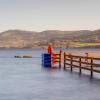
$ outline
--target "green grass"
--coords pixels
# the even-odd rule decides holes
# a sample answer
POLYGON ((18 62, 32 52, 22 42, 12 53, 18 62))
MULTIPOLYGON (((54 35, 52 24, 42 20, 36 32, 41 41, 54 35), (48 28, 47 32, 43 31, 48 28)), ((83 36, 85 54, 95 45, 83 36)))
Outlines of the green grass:
POLYGON ((89 43, 77 42, 73 42, 73 46, 76 47, 81 47, 92 46, 90 47, 95 46, 99 46, 100 44, 100 43, 89 43))

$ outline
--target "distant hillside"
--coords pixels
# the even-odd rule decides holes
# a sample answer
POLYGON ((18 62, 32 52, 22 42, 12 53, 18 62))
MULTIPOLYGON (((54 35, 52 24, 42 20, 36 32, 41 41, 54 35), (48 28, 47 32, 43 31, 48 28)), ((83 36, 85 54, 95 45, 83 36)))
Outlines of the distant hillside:
POLYGON ((60 47, 64 48, 73 47, 99 47, 100 45, 99 46, 100 40, 100 30, 91 31, 87 30, 73 31, 65 31, 53 30, 49 30, 41 32, 26 31, 18 30, 10 30, 0 33, 0 47, 3 48, 37 48, 46 47, 48 43, 53 43, 54 47, 60 47))

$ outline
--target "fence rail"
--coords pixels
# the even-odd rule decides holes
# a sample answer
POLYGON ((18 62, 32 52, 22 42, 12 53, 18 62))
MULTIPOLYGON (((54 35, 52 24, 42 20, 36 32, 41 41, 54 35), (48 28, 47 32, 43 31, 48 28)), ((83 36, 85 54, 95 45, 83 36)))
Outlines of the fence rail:
POLYGON ((82 69, 90 71, 90 76, 93 77, 93 72, 95 72, 100 73, 100 69, 96 69, 100 67, 100 64, 97 64, 96 61, 100 61, 100 58, 92 57, 79 56, 68 54, 65 52, 64 53, 64 63, 63 61, 64 65, 64 69, 68 68, 65 66, 68 65, 69 65, 72 72, 73 70, 73 68, 79 68, 79 73, 81 74, 82 73, 82 69), (85 67, 84 65, 85 63, 85 67))
POLYGON ((90 71, 90 76, 93 77, 93 73, 96 72, 96 73, 100 73, 100 63, 99 65, 100 62, 100 57, 95 57, 81 56, 73 54, 66 52, 62 53, 61 51, 58 53, 54 53, 52 56, 52 62, 57 61, 55 62, 59 64, 59 68, 63 68, 65 69, 70 68, 71 71, 73 71, 73 68, 78 68, 79 70, 80 75, 82 72, 82 70, 86 70, 90 71), (96 62, 98 62, 99 60, 99 63, 96 62), (63 63, 63 67, 62 66, 63 63))
POLYGON ((60 53, 56 53, 52 54, 52 64, 56 63, 55 62, 59 64, 59 68, 61 68, 61 65, 62 61, 61 60, 62 56, 61 55, 62 51, 58 52, 60 53))

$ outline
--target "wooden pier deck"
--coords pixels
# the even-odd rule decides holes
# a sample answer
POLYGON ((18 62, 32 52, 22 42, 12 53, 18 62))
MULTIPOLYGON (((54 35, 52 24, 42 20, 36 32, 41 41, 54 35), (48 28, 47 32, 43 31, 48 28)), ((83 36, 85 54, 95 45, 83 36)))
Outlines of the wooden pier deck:
POLYGON ((96 73, 100 73, 100 52, 97 53, 93 52, 86 53, 80 52, 79 53, 71 52, 72 53, 67 52, 61 53, 61 50, 60 52, 55 54, 56 56, 56 61, 59 65, 59 68, 63 68, 65 71, 68 67, 69 69, 70 67, 71 73, 75 67, 76 68, 79 70, 79 74, 82 74, 82 70, 86 70, 90 71, 90 76, 92 79, 94 71, 96 73), (94 55, 96 56, 93 56, 94 55))

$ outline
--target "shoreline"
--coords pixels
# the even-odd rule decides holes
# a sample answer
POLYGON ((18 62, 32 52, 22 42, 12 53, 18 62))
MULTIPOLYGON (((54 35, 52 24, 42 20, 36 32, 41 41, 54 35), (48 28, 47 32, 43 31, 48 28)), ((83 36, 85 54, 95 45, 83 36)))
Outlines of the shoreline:
MULTIPOLYGON (((100 47, 72 47, 70 48, 53 48, 56 49, 100 49, 100 47)), ((0 47, 0 49, 47 49, 47 47, 43 47, 31 48, 13 48, 15 47, 8 48, 4 47, 0 47)))

